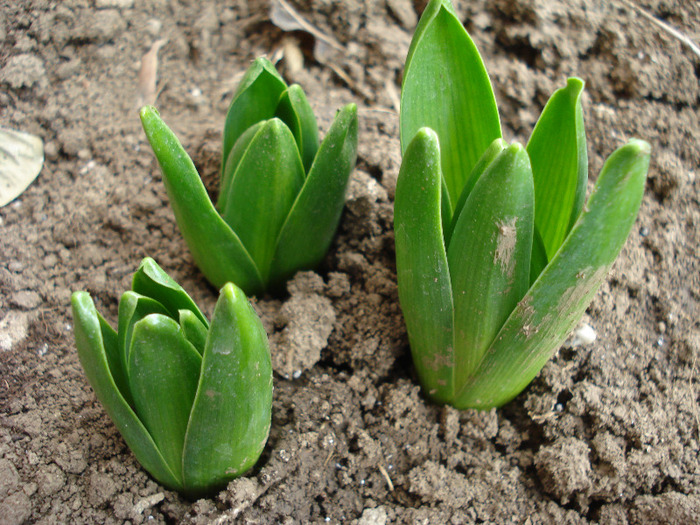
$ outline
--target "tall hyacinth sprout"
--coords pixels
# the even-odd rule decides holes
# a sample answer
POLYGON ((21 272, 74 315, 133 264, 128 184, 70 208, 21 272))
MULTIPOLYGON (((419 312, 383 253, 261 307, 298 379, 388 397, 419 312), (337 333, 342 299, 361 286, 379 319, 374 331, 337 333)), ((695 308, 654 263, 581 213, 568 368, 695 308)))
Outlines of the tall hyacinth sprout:
POLYGON ((602 168, 590 197, 585 201, 588 173, 586 142, 581 101, 584 82, 573 77, 550 97, 526 145, 506 143, 502 138, 499 116, 491 83, 479 53, 448 0, 431 0, 423 13, 407 54, 401 97, 400 129, 403 158, 396 189, 394 220, 399 297, 407 328, 415 368, 426 393, 434 400, 461 408, 488 408, 504 404, 523 391, 579 321, 619 253, 633 225, 641 203, 650 157, 650 146, 634 138, 611 154, 602 168))

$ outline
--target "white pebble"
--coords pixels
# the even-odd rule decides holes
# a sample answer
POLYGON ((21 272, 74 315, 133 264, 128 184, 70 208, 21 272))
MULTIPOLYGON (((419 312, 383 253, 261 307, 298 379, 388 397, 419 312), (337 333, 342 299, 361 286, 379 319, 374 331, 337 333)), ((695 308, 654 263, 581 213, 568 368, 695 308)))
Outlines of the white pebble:
POLYGON ((595 340, 597 336, 596 332, 591 326, 586 323, 584 323, 575 329, 569 345, 572 349, 581 346, 586 346, 592 344, 595 340))

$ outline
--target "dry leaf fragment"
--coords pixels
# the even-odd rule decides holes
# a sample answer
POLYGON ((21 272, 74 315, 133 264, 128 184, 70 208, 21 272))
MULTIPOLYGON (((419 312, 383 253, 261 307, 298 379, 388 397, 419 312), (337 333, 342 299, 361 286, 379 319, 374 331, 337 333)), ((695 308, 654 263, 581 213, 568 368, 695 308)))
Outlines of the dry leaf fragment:
POLYGON ((5 128, 0 128, 0 207, 6 205, 20 195, 35 179, 41 171, 44 160, 43 142, 39 137, 26 133, 5 128))
POLYGON ((332 56, 336 52, 345 53, 344 47, 334 39, 328 36, 303 18, 291 5, 284 0, 274 0, 270 12, 270 18, 272 23, 284 31, 294 31, 299 30, 304 31, 315 37, 314 56, 319 62, 325 64, 332 56))
POLYGON ((168 41, 167 39, 159 39, 153 43, 149 51, 142 57, 140 70, 138 76, 138 87, 141 99, 138 106, 155 104, 157 93, 156 88, 158 60, 158 50, 165 45, 168 41))
POLYGON ((345 71, 338 66, 340 55, 345 55, 346 50, 338 41, 322 32, 306 20, 288 3, 284 0, 273 0, 270 12, 270 19, 273 24, 284 31, 304 31, 312 35, 315 39, 313 54, 317 61, 329 68, 349 86, 359 92, 362 92, 345 71))
POLYGON ((687 46, 696 56, 700 58, 700 47, 689 38, 678 30, 665 22, 653 16, 639 6, 628 0, 621 0, 625 5, 636 11, 645 18, 656 25, 687 46))
POLYGON ((282 56, 284 57, 289 73, 293 75, 302 70, 304 66, 304 58, 298 42, 295 38, 289 37, 285 37, 282 42, 282 56))

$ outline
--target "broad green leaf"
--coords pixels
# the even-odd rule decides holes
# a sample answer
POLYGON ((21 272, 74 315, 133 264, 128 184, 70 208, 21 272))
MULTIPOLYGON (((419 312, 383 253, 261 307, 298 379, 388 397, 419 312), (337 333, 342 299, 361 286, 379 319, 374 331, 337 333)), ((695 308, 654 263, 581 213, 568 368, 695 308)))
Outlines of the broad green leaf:
POLYGON ((262 120, 273 118, 280 97, 287 85, 271 63, 266 58, 257 58, 246 72, 240 83, 227 113, 224 129, 223 139, 222 172, 225 167, 229 153, 240 136, 249 127, 262 120))
POLYGON ((128 386, 129 368, 129 353, 131 346, 131 338, 135 324, 146 316, 155 313, 165 315, 169 314, 168 310, 158 301, 132 291, 127 291, 120 297, 118 312, 118 327, 117 331, 120 372, 124 375, 123 380, 127 390, 122 389, 120 383, 117 379, 116 366, 110 363, 110 367, 116 382, 124 396, 132 407, 134 406, 132 395, 128 386))
POLYGON ((455 381, 458 386, 472 375, 486 350, 515 306, 528 290, 534 219, 534 188, 528 155, 520 144, 514 144, 502 151, 485 170, 471 192, 456 223, 447 254, 454 300, 455 381))
MULTIPOLYGON (((192 312, 208 327, 208 322, 205 316, 183 288, 175 281, 150 257, 145 257, 132 278, 132 291, 151 298, 159 302, 168 312, 171 318, 178 318, 180 310, 186 309, 192 312)), ((161 313, 155 311, 147 313, 161 313)))
POLYGON ((472 170, 467 182, 460 195, 459 200, 454 208, 454 212, 448 227, 445 230, 445 245, 449 247, 451 236, 457 221, 474 186, 484 172, 502 151, 507 147, 507 143, 500 138, 493 141, 483 154, 472 170))
POLYGON ((271 422, 272 372, 267 336, 260 320, 241 290, 229 282, 223 289, 216 305, 203 357, 200 380, 185 441, 184 464, 184 482, 186 491, 191 495, 198 495, 213 488, 224 486, 229 480, 242 474, 255 464, 266 443, 271 422))
POLYGON ((316 268, 328 250, 340 220, 350 175, 355 165, 357 153, 357 134, 358 130, 357 109, 354 104, 349 104, 338 112, 319 149, 313 164, 279 234, 272 266, 271 276, 279 285, 299 270, 316 268))
POLYGON ((220 183, 219 192, 216 208, 222 216, 228 208, 228 198, 230 194, 232 181, 241 159, 250 145, 250 143, 262 127, 267 121, 261 121, 248 128, 238 139, 234 145, 228 157, 226 165, 223 167, 223 171, 220 183))
POLYGON ((447 257, 442 235, 440 147, 437 135, 430 128, 423 128, 417 132, 405 151, 396 186, 394 226, 398 286, 400 302, 406 325, 414 363, 421 382, 429 396, 440 402, 450 402, 454 394, 453 299, 447 257))
POLYGON ((574 327, 589 304, 619 253, 635 221, 643 195, 645 179, 649 164, 650 146, 641 140, 633 140, 614 152, 606 161, 587 205, 557 253, 507 320, 470 380, 465 383, 458 395, 455 404, 457 408, 488 408, 506 403, 526 387, 574 327))
POLYGON ((197 172, 190 158, 174 134, 165 124, 152 106, 146 106, 140 110, 141 120, 148 139, 162 169, 166 188, 177 223, 197 265, 211 283, 218 287, 230 280, 234 281, 248 293, 253 294, 261 292, 264 287, 259 271, 239 238, 221 218, 212 204, 197 172))
POLYGON ((483 153, 495 139, 501 137, 501 131, 496 102, 486 70, 476 47, 461 24, 448 0, 431 0, 423 15, 413 38, 405 69, 401 98, 400 132, 403 151, 419 129, 425 126, 432 128, 437 133, 440 142, 442 169, 452 202, 456 203, 471 171, 483 153))
POLYGON ((303 90, 299 85, 293 84, 281 96, 275 115, 281 119, 288 125, 294 136, 304 165, 305 172, 309 172, 319 147, 319 136, 317 123, 313 111, 303 90))
POLYGON ((201 356, 203 354, 208 332, 208 327, 204 325, 200 319, 190 310, 179 310, 179 323, 187 340, 191 343, 201 356))
POLYGON ((88 293, 84 292, 75 292, 71 299, 76 345, 80 361, 91 386, 102 405, 141 465, 166 487, 177 490, 182 490, 182 484, 169 467, 150 435, 118 389, 111 374, 108 363, 119 361, 118 351, 117 334, 98 314, 88 293))
POLYGON ((559 248, 581 211, 585 197, 588 169, 585 133, 581 100, 584 84, 579 78, 569 78, 566 87, 556 91, 546 105, 533 131, 527 146, 527 150, 530 157, 535 185, 535 221, 545 247, 547 256, 550 260, 559 248))
POLYGON ((222 217, 238 235, 255 263, 265 283, 269 280, 270 268, 278 236, 290 210, 304 182, 304 171, 294 138, 288 127, 279 118, 273 118, 265 123, 256 134, 239 163, 231 183, 227 207, 222 217))
POLYGON ((179 325, 172 318, 158 314, 150 314, 136 323, 133 332, 130 351, 129 380, 135 403, 136 412, 153 439, 170 468, 178 479, 182 479, 182 458, 185 435, 199 379, 201 357, 194 347, 187 341, 179 325))

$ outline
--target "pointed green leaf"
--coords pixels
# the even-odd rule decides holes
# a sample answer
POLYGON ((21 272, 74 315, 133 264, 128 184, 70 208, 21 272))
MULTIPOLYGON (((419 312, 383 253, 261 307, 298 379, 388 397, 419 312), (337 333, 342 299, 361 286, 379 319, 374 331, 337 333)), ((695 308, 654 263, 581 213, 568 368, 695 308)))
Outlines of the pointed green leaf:
POLYGON ((217 213, 191 160, 174 134, 165 124, 152 106, 145 106, 139 111, 144 130, 157 158, 163 172, 163 179, 177 223, 197 265, 211 283, 218 287, 229 281, 234 281, 250 294, 259 293, 264 287, 259 271, 238 237, 217 213))
POLYGON ((240 136, 249 127, 260 121, 269 119, 274 116, 281 94, 288 87, 273 65, 266 58, 257 58, 247 71, 241 81, 234 96, 226 117, 223 138, 222 172, 226 165, 229 153, 240 136))
POLYGON ((405 62, 405 70, 407 70, 411 63, 417 46, 426 30, 441 9, 445 9, 450 13, 456 16, 456 13, 450 0, 429 0, 422 13, 414 32, 414 35, 410 43, 409 48, 405 62))
MULTIPOLYGON (((127 391, 120 389, 131 406, 134 406, 132 395, 128 388, 129 364, 129 353, 131 346, 131 338, 135 324, 147 315, 156 313, 164 315, 168 315, 168 311, 162 304, 155 300, 135 292, 131 291, 127 291, 121 297, 119 303, 118 324, 118 328, 117 332, 120 361, 124 375, 124 379, 127 385, 127 391)), ((114 375, 115 368, 110 365, 114 375)))
POLYGON ((355 165, 357 153, 357 107, 350 103, 339 111, 320 147, 310 171, 279 234, 270 278, 278 284, 289 278, 298 270, 315 268, 325 256, 338 226, 344 204, 346 191, 350 175, 355 165))
POLYGON ((451 225, 454 211, 449 192, 446 183, 445 178, 441 176, 441 216, 442 228, 445 235, 445 246, 448 246, 449 238, 451 234, 451 225))
POLYGON ((303 90, 298 84, 292 84, 281 96, 275 115, 286 123, 294 135, 306 173, 310 169, 319 147, 319 136, 317 123, 313 111, 303 90))
POLYGON ((418 131, 405 152, 396 186, 394 223, 399 297, 408 333, 414 363, 422 385, 431 397, 440 402, 450 402, 454 394, 453 301, 447 257, 443 241, 441 211, 441 193, 440 148, 437 136, 429 127, 418 131))
POLYGON ((481 360, 484 353, 513 309, 529 288, 530 262, 534 220, 534 189, 530 164, 526 151, 520 144, 514 144, 502 151, 484 172, 472 190, 456 223, 447 255, 451 278, 454 302, 455 382, 459 385, 470 377, 481 360))
MULTIPOLYGON (((96 314, 102 329, 102 337, 104 341, 104 352, 109 372, 110 375, 120 393, 129 405, 133 405, 127 378, 125 365, 121 358, 121 352, 117 344, 111 345, 112 337, 118 337, 114 331, 95 310, 89 295, 83 292, 77 296, 77 291, 73 298, 73 314, 76 319, 76 325, 80 321, 84 330, 87 323, 94 321, 88 317, 96 314), (81 315, 81 319, 77 318, 81 315)), ((93 353, 103 351, 98 347, 97 340, 97 334, 91 335, 95 339, 91 350, 93 353)))
POLYGON ((200 319, 195 314, 189 310, 179 310, 179 323, 187 340, 191 343, 201 356, 203 354, 208 331, 208 327, 204 325, 200 319))
POLYGON ((449 247, 451 236, 457 221, 474 186, 484 172, 496 158, 507 147, 507 143, 500 138, 493 141, 483 154, 473 169, 459 197, 459 200, 454 208, 454 212, 448 227, 445 231, 445 245, 449 247))
POLYGON ((606 162, 586 207, 559 250, 508 319, 485 355, 478 369, 458 394, 455 406, 459 408, 488 408, 508 402, 526 387, 579 321, 619 253, 635 221, 643 195, 645 179, 649 164, 650 146, 641 140, 633 140, 614 152, 606 162))
POLYGON ((224 486, 228 481, 242 474, 255 464, 266 443, 270 427, 272 394, 272 370, 267 337, 261 322, 242 291, 229 282, 222 290, 215 309, 203 357, 201 376, 185 441, 184 464, 184 480, 186 491, 192 495, 198 495, 211 489, 224 486))
POLYGON ((177 478, 182 479, 182 457, 184 441, 190 414, 198 383, 201 361, 200 355, 186 339, 179 325, 172 318, 159 314, 150 314, 136 323, 133 331, 129 367, 129 380, 135 403, 136 412, 153 439, 164 458, 177 478))
POLYGON ((141 465, 157 480, 168 488, 182 490, 181 482, 170 469, 148 432, 120 392, 110 372, 109 363, 119 362, 117 335, 98 313, 88 293, 84 292, 75 292, 71 299, 76 345, 81 364, 92 388, 102 405, 141 465))
POLYGON ((530 272, 530 284, 533 284, 547 265, 548 263, 545 246, 538 229, 535 224, 533 239, 533 247, 530 272))
POLYGON ((219 192, 216 208, 222 216, 228 208, 228 198, 230 194, 232 181, 241 159, 249 147, 253 139, 264 125, 268 121, 261 121, 248 128, 238 139, 234 145, 228 157, 226 165, 225 165, 220 183, 219 192))
POLYGON ((535 186, 535 199, 536 203, 535 222, 542 238, 549 260, 554 256, 579 214, 584 203, 588 174, 586 141, 581 100, 584 84, 582 80, 575 78, 569 78, 566 87, 556 91, 545 106, 528 143, 527 148, 531 161, 535 186))
MULTIPOLYGON (((150 257, 144 257, 137 271, 132 278, 132 288, 134 292, 154 299, 164 307, 172 318, 179 318, 179 310, 187 309, 192 312, 208 327, 208 322, 205 316, 183 288, 175 281, 150 257)), ((162 313, 155 311, 147 313, 162 313)))
POLYGON ((431 0, 423 15, 413 38, 405 69, 401 98, 400 132, 403 151, 420 127, 426 126, 435 130, 439 138, 442 155, 442 169, 452 202, 456 203, 471 171, 483 153, 495 139, 501 137, 500 123, 495 99, 486 70, 476 47, 461 24, 448 0, 431 0))
POLYGON ((260 128, 242 158, 231 183, 227 207, 222 217, 238 235, 255 262, 265 283, 269 280, 270 267, 278 236, 301 187, 304 183, 304 172, 294 138, 289 129, 279 118, 273 118, 260 128))

